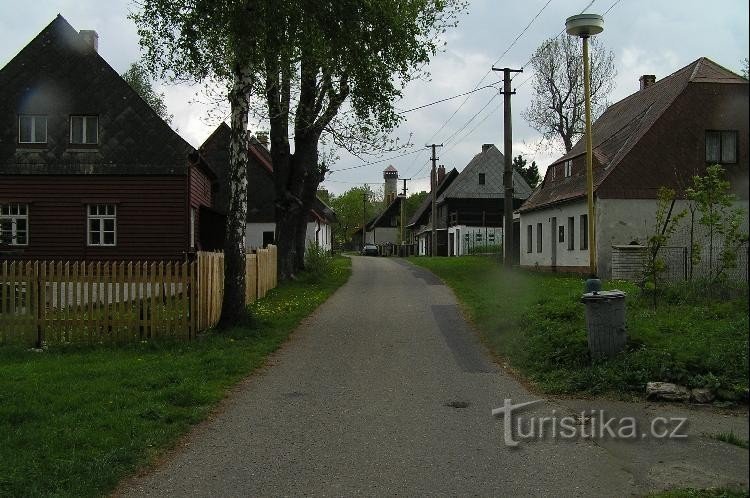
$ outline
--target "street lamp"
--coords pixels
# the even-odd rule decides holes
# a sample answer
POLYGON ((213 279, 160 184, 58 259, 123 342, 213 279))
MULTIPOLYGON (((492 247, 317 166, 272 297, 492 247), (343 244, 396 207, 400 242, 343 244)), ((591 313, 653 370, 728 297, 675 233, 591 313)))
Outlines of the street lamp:
POLYGON ((604 28, 604 20, 601 15, 593 14, 580 14, 566 18, 566 32, 570 35, 582 38, 583 42, 585 111, 585 121, 587 191, 588 217, 588 237, 590 268, 590 278, 587 282, 587 292, 601 289, 601 284, 596 277, 597 271, 595 225, 595 219, 593 193, 593 175, 591 117, 590 86, 590 66, 588 50, 588 38, 602 32, 604 28))

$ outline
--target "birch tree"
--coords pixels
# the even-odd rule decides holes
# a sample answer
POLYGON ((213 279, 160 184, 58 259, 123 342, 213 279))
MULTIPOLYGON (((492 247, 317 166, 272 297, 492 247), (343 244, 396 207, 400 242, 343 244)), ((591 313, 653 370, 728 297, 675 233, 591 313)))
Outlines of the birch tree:
MULTIPOLYGON (((585 131, 584 87, 582 45, 578 38, 566 36, 548 40, 537 49, 531 59, 533 70, 533 97, 530 105, 522 114, 523 118, 546 139, 556 143, 562 143, 566 152, 571 150, 573 146, 585 131)), ((606 108, 608 95, 614 87, 615 70, 613 53, 606 50, 598 38, 590 38, 591 92, 592 120, 596 119, 606 108)))
POLYGON ((245 231, 247 211, 247 174, 248 154, 247 131, 249 96, 258 78, 258 70, 261 62, 263 3, 234 0, 198 0, 188 3, 172 0, 140 0, 140 10, 130 16, 137 25, 146 66, 152 72, 175 82, 217 83, 225 88, 231 111, 231 131, 229 175, 230 194, 224 251, 224 295, 219 327, 224 328, 244 323, 250 318, 245 303, 245 231))

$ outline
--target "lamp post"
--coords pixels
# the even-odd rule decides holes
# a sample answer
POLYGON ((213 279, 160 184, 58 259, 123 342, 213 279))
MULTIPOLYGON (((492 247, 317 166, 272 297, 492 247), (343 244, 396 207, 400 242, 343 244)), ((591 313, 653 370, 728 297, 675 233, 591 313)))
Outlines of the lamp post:
POLYGON ((602 32, 604 28, 604 20, 601 15, 593 14, 581 14, 566 18, 566 31, 569 35, 581 38, 583 43, 584 81, 585 113, 586 166, 587 184, 588 226, 588 238, 590 269, 590 277, 586 284, 588 292, 601 289, 601 284, 597 277, 597 267, 595 221, 594 201, 593 196, 593 172, 591 118, 590 85, 590 68, 588 38, 602 32))

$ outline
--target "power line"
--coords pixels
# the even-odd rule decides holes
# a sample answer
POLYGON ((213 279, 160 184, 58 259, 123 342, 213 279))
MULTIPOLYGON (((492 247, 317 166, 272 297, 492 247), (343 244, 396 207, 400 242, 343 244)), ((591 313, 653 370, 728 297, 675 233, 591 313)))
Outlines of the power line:
POLYGON ((415 154, 423 151, 421 148, 419 149, 415 149, 408 152, 387 158, 380 160, 368 162, 355 166, 348 167, 330 170, 330 173, 345 171, 355 169, 357 169, 371 165, 391 161, 391 160, 415 154))
POLYGON ((411 112, 434 105, 440 103, 452 100, 459 97, 468 95, 484 89, 491 88, 497 88, 495 84, 491 84, 466 92, 460 94, 445 98, 416 107, 398 112, 398 114, 405 114, 411 112))
MULTIPOLYGON (((533 23, 546 8, 550 4, 551 0, 548 0, 527 25, 495 62, 493 65, 497 64, 517 42, 520 38, 529 28, 533 23)), ((469 98, 467 95, 467 97, 434 134, 426 142, 431 142, 445 127, 465 104, 469 98)), ((475 86, 474 89, 478 87, 492 71, 491 69, 486 72, 475 86)))

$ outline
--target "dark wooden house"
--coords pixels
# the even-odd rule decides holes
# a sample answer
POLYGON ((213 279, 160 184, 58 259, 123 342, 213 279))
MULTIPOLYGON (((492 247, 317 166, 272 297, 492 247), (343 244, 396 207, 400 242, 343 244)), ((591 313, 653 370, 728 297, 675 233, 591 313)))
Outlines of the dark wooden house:
POLYGON ((194 149, 169 127, 98 53, 98 37, 95 31, 77 31, 59 15, 0 71, 0 254, 19 258, 98 259, 182 259, 202 246, 199 224, 201 207, 211 206, 213 174, 194 149))
MULTIPOLYGON (((264 247, 276 240, 275 208, 275 189, 273 179, 273 168, 269 150, 255 136, 249 136, 248 191, 248 207, 246 237, 246 245, 251 248, 264 247)), ((228 184, 229 148, 231 129, 226 123, 221 123, 200 147, 201 156, 204 157, 218 179, 216 193, 213 200, 213 209, 219 213, 226 213, 228 208, 228 184)), ((334 211, 316 196, 315 202, 308 216, 307 233, 307 241, 328 250, 332 249, 332 224, 337 221, 334 211)))

